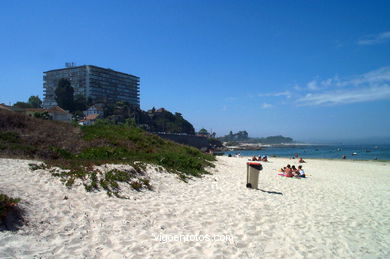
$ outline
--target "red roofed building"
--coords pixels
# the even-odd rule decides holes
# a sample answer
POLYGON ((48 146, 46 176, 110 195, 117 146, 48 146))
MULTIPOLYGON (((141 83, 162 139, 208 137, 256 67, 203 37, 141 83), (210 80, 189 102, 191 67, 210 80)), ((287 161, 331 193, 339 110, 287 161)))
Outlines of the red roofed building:
POLYGON ((67 111, 64 110, 58 106, 55 106, 47 110, 52 119, 53 120, 66 122, 70 122, 72 119, 72 114, 67 111))
POLYGON ((14 111, 13 110, 11 106, 8 106, 4 104, 0 104, 0 110, 14 111))
POLYGON ((87 115, 83 120, 80 120, 79 124, 82 125, 93 125, 94 123, 100 116, 99 114, 89 114, 91 115, 87 115))

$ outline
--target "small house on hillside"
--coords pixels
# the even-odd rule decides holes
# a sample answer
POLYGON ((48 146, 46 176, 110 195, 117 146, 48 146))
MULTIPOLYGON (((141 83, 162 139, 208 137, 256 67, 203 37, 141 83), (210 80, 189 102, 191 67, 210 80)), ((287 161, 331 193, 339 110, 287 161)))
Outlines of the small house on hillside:
POLYGON ((2 110, 13 111, 12 107, 4 104, 0 104, 0 110, 2 110))
POLYGON ((91 114, 87 116, 84 119, 79 121, 79 124, 82 125, 93 125, 100 116, 99 114, 91 114))
POLYGON ((99 104, 95 104, 95 105, 90 106, 87 110, 83 112, 85 116, 93 115, 94 114, 98 114, 99 116, 103 116, 104 114, 103 105, 99 104))
POLYGON ((70 122, 72 119, 72 114, 67 111, 64 110, 58 106, 55 106, 47 110, 48 114, 51 116, 52 120, 67 122, 70 122))

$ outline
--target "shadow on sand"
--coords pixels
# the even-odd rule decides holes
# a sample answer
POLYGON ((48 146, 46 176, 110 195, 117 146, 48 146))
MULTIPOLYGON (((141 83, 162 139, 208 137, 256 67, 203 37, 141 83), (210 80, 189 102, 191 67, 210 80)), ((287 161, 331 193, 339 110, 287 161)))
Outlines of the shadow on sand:
POLYGON ((0 215, 1 216, 0 221, 0 232, 5 231, 16 231, 26 223, 26 222, 23 217, 24 217, 25 211, 16 206, 13 206, 7 210, 5 214, 6 215, 0 215))
POLYGON ((283 195, 283 193, 282 192, 268 191, 260 189, 255 189, 258 190, 259 190, 266 193, 273 194, 283 195))

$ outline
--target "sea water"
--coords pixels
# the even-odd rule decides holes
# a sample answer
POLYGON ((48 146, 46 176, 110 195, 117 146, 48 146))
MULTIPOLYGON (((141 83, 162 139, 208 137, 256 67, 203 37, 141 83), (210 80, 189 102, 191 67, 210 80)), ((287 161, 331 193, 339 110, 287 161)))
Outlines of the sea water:
POLYGON ((296 156, 304 158, 302 159, 309 158, 340 159, 345 155, 346 159, 357 160, 390 160, 390 145, 296 145, 298 146, 275 147, 266 147, 261 150, 237 150, 224 152, 224 155, 235 155, 239 153, 242 156, 249 156, 249 157, 262 155, 281 157, 291 157, 296 156))

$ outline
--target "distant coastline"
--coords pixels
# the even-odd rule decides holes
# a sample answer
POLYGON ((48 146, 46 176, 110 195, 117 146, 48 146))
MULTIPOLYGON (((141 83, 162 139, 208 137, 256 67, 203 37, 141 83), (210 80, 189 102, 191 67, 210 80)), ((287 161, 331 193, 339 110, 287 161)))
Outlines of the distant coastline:
POLYGON ((225 146, 224 149, 226 151, 231 150, 229 151, 236 150, 262 150, 268 148, 273 148, 278 147, 283 148, 291 148, 295 147, 310 146, 317 145, 319 144, 301 143, 287 143, 271 144, 251 143, 238 143, 237 145, 231 146, 225 146))

